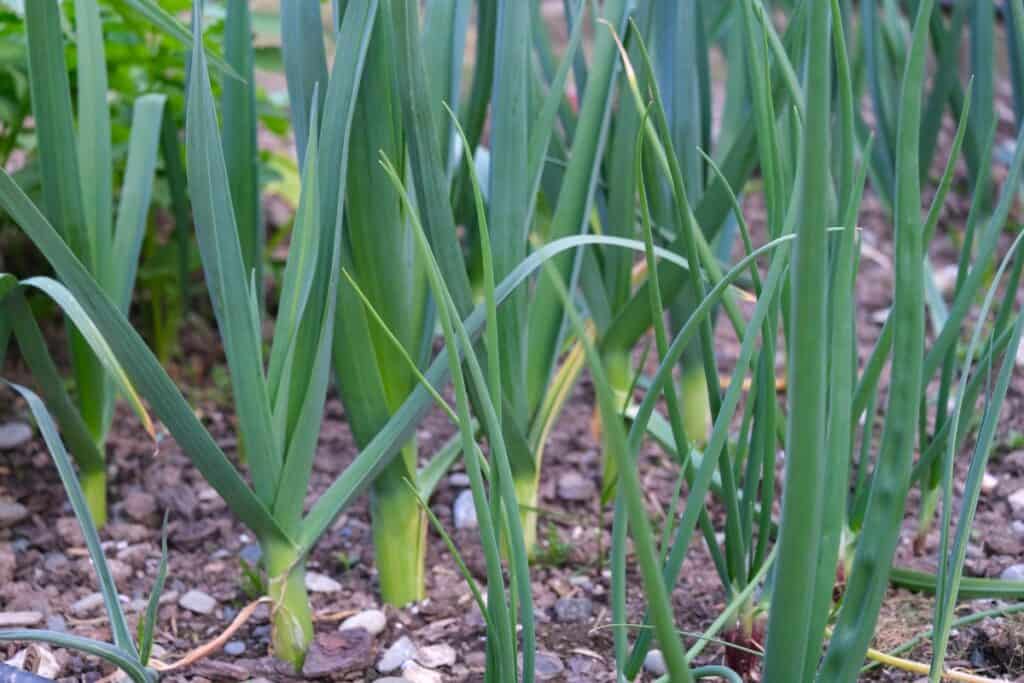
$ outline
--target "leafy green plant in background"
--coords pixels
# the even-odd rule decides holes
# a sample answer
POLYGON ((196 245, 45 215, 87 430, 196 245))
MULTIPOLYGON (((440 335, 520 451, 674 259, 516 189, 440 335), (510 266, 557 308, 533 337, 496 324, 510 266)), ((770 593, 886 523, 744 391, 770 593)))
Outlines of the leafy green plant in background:
MULTIPOLYGON (((124 313, 130 304, 142 240, 146 228, 165 98, 157 94, 136 99, 127 167, 115 216, 110 115, 104 43, 98 3, 93 0, 80 0, 76 4, 78 56, 77 132, 74 119, 64 55, 60 8, 56 0, 27 3, 25 15, 31 93, 41 171, 43 210, 79 259, 102 284, 104 290, 124 313)), ((101 457, 81 461, 80 477, 96 521, 101 525, 106 521, 106 475, 103 453, 112 416, 115 391, 102 367, 75 330, 69 329, 78 411, 101 457)))

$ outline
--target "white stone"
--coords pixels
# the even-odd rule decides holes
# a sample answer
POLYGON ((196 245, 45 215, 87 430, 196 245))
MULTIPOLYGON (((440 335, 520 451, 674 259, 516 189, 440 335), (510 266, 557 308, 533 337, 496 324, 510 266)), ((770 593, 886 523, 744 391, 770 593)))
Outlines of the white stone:
POLYGON ((86 596, 76 601, 70 607, 70 611, 76 616, 85 616, 104 605, 104 599, 102 594, 97 592, 86 596))
POLYGON ((0 450, 9 450, 14 449, 24 444, 32 438, 32 430, 30 426, 22 422, 9 422, 0 424, 0 450))
POLYGON ((457 488, 466 488, 470 486, 470 478, 466 473, 460 472, 450 474, 449 481, 450 485, 457 488))
POLYGON ((386 627, 387 622, 386 615, 381 610, 373 609, 369 609, 351 616, 344 620, 339 627, 340 631, 351 629, 361 628, 365 630, 373 636, 380 634, 386 627))
POLYGON ((451 666, 455 663, 457 655, 453 647, 446 644, 429 645, 422 647, 417 652, 416 659, 419 663, 426 667, 434 669, 442 667, 447 667, 451 666))
POLYGON ((1024 581, 1024 564, 1016 564, 1008 567, 1001 573, 1000 578, 1001 580, 1012 581, 1024 581))
POLYGON ((443 676, 438 672, 422 666, 413 661, 407 661, 402 668, 402 678, 412 683, 443 683, 443 676))
POLYGON ((44 617, 42 613, 35 611, 18 611, 16 612, 0 612, 0 628, 20 628, 34 626, 42 622, 44 617))
POLYGON ((1010 505, 1014 518, 1019 519, 1024 518, 1024 489, 1020 489, 1009 496, 1007 500, 1010 505))
POLYGON ((205 615, 211 614, 217 605, 217 601, 211 596, 201 591, 193 589, 182 595, 178 602, 179 606, 195 613, 205 615))
POLYGON ((459 493, 454 502, 453 507, 453 515, 456 529, 475 529, 478 525, 477 517, 471 490, 467 489, 459 493))
POLYGON ((402 636, 387 649, 376 665, 378 672, 386 674, 397 670, 415 657, 417 650, 415 643, 407 636, 402 636))
POLYGON ((993 475, 985 471, 981 485, 981 492, 988 495, 995 491, 999 483, 999 479, 993 475))
POLYGON ((666 675, 667 670, 663 654, 659 649, 652 649, 646 654, 643 665, 645 670, 653 676, 659 677, 666 675))
POLYGON ((311 592, 316 593, 327 593, 340 592, 342 588, 341 584, 326 575, 314 572, 306 572, 305 579, 306 588, 311 592))

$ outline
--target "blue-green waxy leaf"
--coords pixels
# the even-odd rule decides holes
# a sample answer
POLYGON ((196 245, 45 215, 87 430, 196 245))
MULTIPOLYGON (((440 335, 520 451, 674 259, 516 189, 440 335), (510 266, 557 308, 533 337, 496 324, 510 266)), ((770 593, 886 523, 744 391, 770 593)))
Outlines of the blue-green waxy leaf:
POLYGON ((282 467, 283 456, 272 437, 272 419, 262 361, 262 339, 251 317, 250 279, 243 257, 206 62, 199 34, 200 21, 196 19, 186 116, 186 146, 188 154, 188 177, 198 241, 207 283, 229 366, 236 407, 257 494, 265 504, 270 505, 275 495, 274 484, 282 467))

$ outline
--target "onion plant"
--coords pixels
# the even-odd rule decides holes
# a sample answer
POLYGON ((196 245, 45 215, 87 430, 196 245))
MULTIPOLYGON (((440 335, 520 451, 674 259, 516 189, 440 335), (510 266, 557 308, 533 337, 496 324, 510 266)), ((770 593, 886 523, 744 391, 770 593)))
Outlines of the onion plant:
MULTIPOLYGON (((128 312, 143 236, 146 229, 165 98, 159 95, 145 95, 135 102, 128 160, 115 213, 114 169, 105 56, 100 9, 96 0, 78 0, 75 4, 77 59, 77 106, 73 111, 64 51, 64 37, 60 7, 56 0, 26 3, 25 9, 30 83, 42 182, 42 208, 48 219, 122 312, 128 312), (74 113, 77 109, 77 131, 74 113)), ((76 449, 83 489, 96 522, 102 526, 106 519, 105 438, 111 422, 116 389, 80 334, 68 327, 75 382, 77 410, 92 440, 92 447, 81 443, 76 449)))

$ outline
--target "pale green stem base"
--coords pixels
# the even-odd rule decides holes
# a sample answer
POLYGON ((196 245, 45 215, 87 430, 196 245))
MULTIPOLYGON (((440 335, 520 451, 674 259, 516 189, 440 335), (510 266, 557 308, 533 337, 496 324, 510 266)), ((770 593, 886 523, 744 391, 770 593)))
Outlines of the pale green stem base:
MULTIPOLYGON (((540 469, 543 452, 543 446, 537 452, 536 468, 532 474, 527 474, 513 482, 519 507, 525 546, 528 556, 532 560, 535 556, 537 544, 537 535, 540 469)), ((507 541, 503 546, 503 551, 507 551, 507 541)), ((508 557, 508 553, 504 552, 505 556, 508 557)))
POLYGON ((680 407, 682 414, 683 427, 694 446, 702 449, 706 444, 711 423, 711 413, 708 395, 707 380, 702 366, 698 363, 694 363, 684 368, 681 378, 680 387, 680 407))
POLYGON ((79 479, 81 488, 94 523, 97 529, 104 527, 107 521, 107 479, 105 469, 82 469, 79 473, 79 479))
POLYGON ((931 530, 933 526, 940 496, 940 487, 929 488, 922 484, 921 502, 921 506, 915 540, 915 547, 922 547, 928 534, 931 530))
MULTIPOLYGON (((620 409, 625 408, 629 398, 629 392, 632 381, 632 371, 629 351, 623 352, 610 352, 606 354, 605 359, 606 370, 615 405, 620 409)), ((617 470, 616 459, 608 450, 609 446, 604 436, 605 431, 602 426, 601 430, 602 449, 604 454, 603 461, 602 502, 608 502, 613 498, 618 474, 617 470)), ((595 411, 595 420, 599 421, 602 417, 595 411)))
POLYGON ((275 657, 293 664, 297 672, 301 670, 306 654, 313 637, 312 613, 305 585, 305 567, 303 561, 298 561, 292 548, 269 545, 263 548, 268 576, 268 592, 271 599, 272 646, 275 657))
POLYGON ((424 570, 426 538, 426 517, 416 497, 409 488, 407 481, 416 484, 416 444, 414 440, 402 448, 401 456, 391 463, 374 481, 371 499, 371 516, 374 545, 382 600, 390 605, 401 606, 423 599, 425 594, 424 570))

